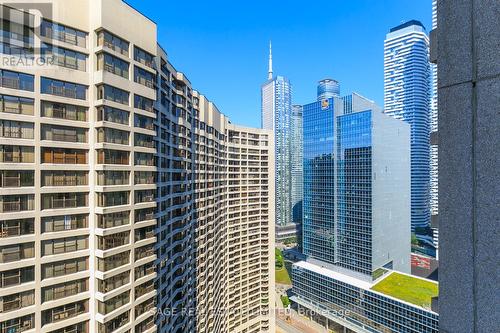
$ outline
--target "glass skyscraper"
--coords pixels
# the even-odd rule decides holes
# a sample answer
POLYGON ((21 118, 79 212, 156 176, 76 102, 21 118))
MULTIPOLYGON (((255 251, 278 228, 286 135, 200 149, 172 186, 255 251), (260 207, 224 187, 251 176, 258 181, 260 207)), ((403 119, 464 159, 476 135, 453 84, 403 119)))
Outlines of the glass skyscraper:
MULTIPOLYGON (((410 270, 410 184, 410 126, 404 122, 386 115, 371 101, 357 94, 342 97, 335 95, 303 106, 303 153, 304 157, 303 248, 307 259, 292 266, 293 293, 292 300, 299 306, 321 313, 327 326, 334 322, 357 332, 437 332, 438 324, 437 313, 377 291, 378 283, 388 283, 396 276, 415 282, 408 274, 410 270)), ((437 288, 435 283, 425 281, 433 288, 437 288)), ((324 91, 318 88, 319 96, 324 91)))
POLYGON ((302 122, 302 105, 293 105, 292 109, 291 126, 291 147, 292 187, 292 221, 295 223, 302 223, 303 184, 303 169, 302 165, 303 155, 302 122))
POLYGON ((431 123, 429 105, 430 93, 429 41, 424 26, 418 21, 413 20, 391 29, 386 37, 384 45, 384 94, 385 112, 398 119, 402 119, 411 125, 411 217, 412 230, 418 227, 428 227, 430 220, 430 127, 431 123))
POLYGON ((275 149, 275 180, 276 226, 284 226, 292 223, 292 182, 291 143, 292 133, 291 129, 292 107, 292 87, 288 79, 282 76, 273 76, 272 65, 272 56, 270 47, 269 67, 268 80, 261 86, 261 99, 262 113, 261 124, 263 129, 268 129, 274 131, 275 149))

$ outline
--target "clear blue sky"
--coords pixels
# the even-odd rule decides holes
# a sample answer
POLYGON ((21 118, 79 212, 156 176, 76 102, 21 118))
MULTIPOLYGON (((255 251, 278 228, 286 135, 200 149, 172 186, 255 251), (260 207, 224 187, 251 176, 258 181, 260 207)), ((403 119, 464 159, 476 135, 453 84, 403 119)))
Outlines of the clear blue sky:
POLYGON ((342 95, 355 91, 383 106, 383 43, 385 35, 390 28, 410 19, 420 20, 429 31, 431 24, 431 0, 317 0, 313 1, 237 0, 202 0, 177 1, 165 0, 126 0, 134 7, 157 23, 160 44, 165 48, 175 68, 185 73, 195 88, 215 103, 221 111, 230 117, 233 123, 256 127, 260 126, 260 87, 267 77, 268 42, 272 39, 274 73, 288 77, 293 85, 293 104, 304 104, 315 100, 317 80, 328 77, 340 80, 342 95))

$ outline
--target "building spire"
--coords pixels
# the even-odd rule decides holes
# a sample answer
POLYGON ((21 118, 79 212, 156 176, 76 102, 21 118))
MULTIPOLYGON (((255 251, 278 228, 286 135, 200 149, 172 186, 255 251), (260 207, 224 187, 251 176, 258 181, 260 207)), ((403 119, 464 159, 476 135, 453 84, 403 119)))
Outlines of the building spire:
POLYGON ((269 46, 269 63, 268 76, 268 80, 271 80, 273 76, 272 61, 272 44, 270 39, 269 46))

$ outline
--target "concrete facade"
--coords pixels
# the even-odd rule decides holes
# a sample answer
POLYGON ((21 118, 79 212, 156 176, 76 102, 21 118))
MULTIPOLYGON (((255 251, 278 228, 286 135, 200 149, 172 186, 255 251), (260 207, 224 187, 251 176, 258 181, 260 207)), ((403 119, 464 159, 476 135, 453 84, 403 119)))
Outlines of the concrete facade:
POLYGON ((500 189, 499 175, 500 153, 500 28, 500 2, 493 0, 439 0, 437 4, 438 27, 432 42, 437 53, 431 56, 438 62, 439 159, 440 263, 440 286, 439 307, 441 332, 497 332, 500 320, 500 298, 497 293, 500 282, 500 247, 499 243, 500 207, 498 200, 500 189))

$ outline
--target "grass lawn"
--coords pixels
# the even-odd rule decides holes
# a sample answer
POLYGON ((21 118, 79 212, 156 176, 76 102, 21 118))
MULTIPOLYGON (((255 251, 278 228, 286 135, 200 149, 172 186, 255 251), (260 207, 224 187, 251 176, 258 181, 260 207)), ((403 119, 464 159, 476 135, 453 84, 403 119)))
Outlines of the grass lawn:
POLYGON ((291 285, 291 281, 290 277, 289 272, 291 268, 291 264, 285 262, 282 254, 281 250, 280 250, 276 248, 275 251, 275 281, 276 283, 285 284, 291 285))
POLYGON ((413 304, 427 308, 430 308, 432 297, 438 296, 438 284, 433 282, 393 272, 387 277, 372 287, 371 289, 413 304))

